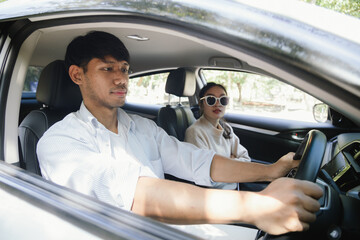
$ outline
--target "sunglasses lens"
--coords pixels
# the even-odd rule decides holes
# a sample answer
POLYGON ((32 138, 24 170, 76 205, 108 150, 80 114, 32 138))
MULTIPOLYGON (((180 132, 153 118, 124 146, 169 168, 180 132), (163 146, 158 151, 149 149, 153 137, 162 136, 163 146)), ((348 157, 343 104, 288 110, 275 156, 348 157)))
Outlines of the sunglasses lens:
POLYGON ((208 96, 206 99, 208 105, 211 106, 215 104, 216 102, 216 98, 211 96, 208 96))
POLYGON ((220 103, 224 106, 228 105, 229 101, 229 98, 224 96, 225 97, 221 97, 220 99, 220 103))

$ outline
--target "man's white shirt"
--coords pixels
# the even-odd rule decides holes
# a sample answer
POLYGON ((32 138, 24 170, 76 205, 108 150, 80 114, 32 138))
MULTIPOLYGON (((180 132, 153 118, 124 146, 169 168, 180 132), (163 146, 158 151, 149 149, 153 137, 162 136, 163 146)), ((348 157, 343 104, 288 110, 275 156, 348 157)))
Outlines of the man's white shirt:
POLYGON ((156 125, 154 121, 135 115, 129 115, 119 108, 118 113, 118 134, 113 133, 104 127, 87 109, 83 103, 79 111, 69 114, 61 121, 53 125, 43 136, 39 141, 37 148, 37 153, 42 175, 45 178, 56 183, 97 198, 102 201, 109 203, 127 210, 131 209, 137 182, 139 177, 144 176, 159 178, 163 178, 165 173, 194 182, 199 185, 208 186, 213 186, 214 182, 210 179, 210 165, 215 152, 210 150, 200 149, 191 144, 178 141, 156 125))

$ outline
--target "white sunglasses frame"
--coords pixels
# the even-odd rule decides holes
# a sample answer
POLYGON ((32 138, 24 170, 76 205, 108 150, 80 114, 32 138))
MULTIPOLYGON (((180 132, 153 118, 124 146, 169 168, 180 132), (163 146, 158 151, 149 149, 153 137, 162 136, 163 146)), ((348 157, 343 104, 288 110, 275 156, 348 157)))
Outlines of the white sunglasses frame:
POLYGON ((205 96, 201 98, 200 97, 200 101, 205 99, 205 103, 209 106, 213 106, 215 105, 217 101, 221 104, 220 105, 225 107, 229 104, 224 105, 221 103, 221 99, 223 98, 227 98, 229 102, 229 97, 227 96, 222 96, 218 98, 212 95, 208 95, 206 96, 205 96), (207 99, 208 97, 212 97, 215 98, 215 101, 213 105, 209 105, 207 99))

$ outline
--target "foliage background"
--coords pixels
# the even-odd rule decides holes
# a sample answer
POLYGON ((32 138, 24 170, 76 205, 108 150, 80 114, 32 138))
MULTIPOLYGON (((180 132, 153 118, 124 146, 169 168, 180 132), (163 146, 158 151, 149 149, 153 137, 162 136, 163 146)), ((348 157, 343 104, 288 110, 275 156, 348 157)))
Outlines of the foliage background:
POLYGON ((349 15, 359 18, 360 18, 360 0, 301 0, 308 3, 313 4, 339 12, 349 15))

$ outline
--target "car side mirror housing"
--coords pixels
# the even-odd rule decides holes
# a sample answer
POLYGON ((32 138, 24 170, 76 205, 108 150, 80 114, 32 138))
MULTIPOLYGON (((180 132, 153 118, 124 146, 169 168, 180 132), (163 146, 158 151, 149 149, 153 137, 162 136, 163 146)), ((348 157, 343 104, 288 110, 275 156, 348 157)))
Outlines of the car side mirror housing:
POLYGON ((324 123, 325 122, 329 119, 329 106, 327 104, 321 103, 317 103, 319 104, 315 104, 313 108, 313 113, 314 119, 318 122, 324 123))

